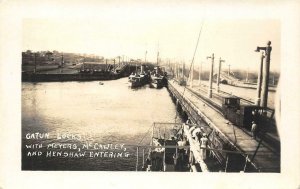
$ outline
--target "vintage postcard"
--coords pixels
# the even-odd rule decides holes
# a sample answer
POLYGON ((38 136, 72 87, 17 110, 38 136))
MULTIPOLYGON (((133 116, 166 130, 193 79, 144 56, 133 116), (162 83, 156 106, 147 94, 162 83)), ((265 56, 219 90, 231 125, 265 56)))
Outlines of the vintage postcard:
MULTIPOLYGON (((298 141, 299 128, 289 126, 298 123, 299 108, 295 105, 298 97, 295 91, 299 90, 296 77, 299 69, 294 53, 299 46, 292 37, 299 29, 299 24, 294 22, 300 4, 295 1, 237 2, 228 1, 220 2, 193 1, 187 2, 158 2, 144 1, 107 2, 101 1, 85 2, 81 1, 37 2, 4 1, 0 3, 1 29, 3 34, 1 38, 1 91, 4 97, 1 103, 1 109, 4 120, 1 135, 4 139, 1 163, 4 167, 2 175, 9 169, 23 182, 14 183, 12 178, 5 177, 0 183, 0 187, 25 187, 20 183, 28 184, 36 181, 40 184, 50 179, 64 178, 73 187, 92 186, 95 178, 107 187, 120 188, 123 181, 128 188, 133 181, 142 187, 151 187, 152 180, 161 179, 157 187, 173 186, 172 177, 186 180, 185 187, 193 187, 197 179, 207 188, 237 188, 241 186, 256 188, 255 178, 263 188, 300 187, 297 177, 299 173, 299 148, 289 140, 298 141), (7 153, 8 148, 15 150, 11 159, 7 153), (125 177, 118 182, 112 181, 120 177, 125 177), (237 178, 235 185, 228 183, 237 178)), ((61 187, 57 181, 53 183, 51 187, 61 187)))

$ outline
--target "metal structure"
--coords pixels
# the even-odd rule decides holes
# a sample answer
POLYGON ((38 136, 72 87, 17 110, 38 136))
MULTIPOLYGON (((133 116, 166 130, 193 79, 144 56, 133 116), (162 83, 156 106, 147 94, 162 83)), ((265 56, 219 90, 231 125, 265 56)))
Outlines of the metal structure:
POLYGON ((262 79, 263 63, 265 56, 264 57, 264 52, 262 52, 261 56, 261 60, 259 70, 257 84, 257 98, 256 105, 259 106, 260 106, 261 96, 261 91, 262 79))
POLYGON ((270 57, 272 49, 271 45, 271 41, 268 41, 266 47, 257 47, 256 52, 260 52, 261 50, 265 52, 265 57, 266 57, 265 61, 263 65, 263 69, 262 86, 261 100, 260 105, 262 107, 267 108, 268 92, 269 77, 270 63, 270 57))

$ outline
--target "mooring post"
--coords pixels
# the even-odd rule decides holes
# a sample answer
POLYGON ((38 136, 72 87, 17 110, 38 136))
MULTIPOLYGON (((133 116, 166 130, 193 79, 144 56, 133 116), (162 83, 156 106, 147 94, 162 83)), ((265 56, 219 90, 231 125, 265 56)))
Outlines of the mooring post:
POLYGON ((212 98, 212 89, 213 75, 214 60, 214 52, 211 57, 207 57, 207 59, 211 58, 212 62, 211 63, 210 75, 209 80, 209 84, 208 97, 211 98, 212 98))

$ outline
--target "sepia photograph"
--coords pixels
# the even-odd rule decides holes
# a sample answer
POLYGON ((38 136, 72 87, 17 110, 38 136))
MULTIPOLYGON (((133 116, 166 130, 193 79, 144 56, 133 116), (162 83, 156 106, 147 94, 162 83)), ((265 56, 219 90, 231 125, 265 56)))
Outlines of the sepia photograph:
POLYGON ((143 18, 92 20, 51 20, 35 19, 23 20, 22 85, 22 170, 79 170, 124 171, 251 172, 280 172, 280 138, 277 131, 275 116, 275 99, 280 73, 280 22, 276 20, 214 20, 204 19, 200 16, 192 19, 184 18, 178 21, 169 16, 157 21, 152 18, 143 18))
POLYGON ((2 175, 9 169, 22 181, 15 183, 12 178, 0 179, 0 188, 10 188, 14 186, 29 188, 21 183, 42 183, 59 178, 63 180, 64 186, 45 186, 45 188, 57 188, 69 186, 84 187, 91 180, 105 183, 104 188, 123 188, 115 179, 120 178, 141 187, 150 187, 153 179, 160 189, 176 184, 173 180, 186 180, 179 185, 186 188, 202 185, 208 188, 256 188, 256 182, 265 188, 299 188, 299 152, 298 144, 299 132, 298 83, 299 65, 297 61, 299 46, 295 39, 300 23, 295 21, 300 5, 295 1, 245 1, 241 2, 229 1, 220 2, 192 1, 185 2, 175 1, 123 1, 94 1, 52 1, 39 2, 0 1, 1 44, 1 109, 3 126, 0 164, 3 168, 2 175), (227 184, 233 180, 236 184, 227 184), (7 154, 13 149, 13 154, 7 154))

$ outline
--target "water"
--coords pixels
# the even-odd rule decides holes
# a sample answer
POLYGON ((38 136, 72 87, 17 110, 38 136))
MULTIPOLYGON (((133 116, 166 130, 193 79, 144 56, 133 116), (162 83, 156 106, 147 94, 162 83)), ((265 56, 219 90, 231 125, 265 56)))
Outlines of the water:
MULTIPOLYGON (((130 146, 139 144, 149 145, 151 134, 151 127, 154 122, 173 122, 176 114, 175 106, 170 97, 168 91, 164 88, 159 90, 155 89, 150 89, 148 86, 135 90, 128 88, 127 78, 110 81, 103 81, 104 85, 99 85, 98 81, 88 82, 60 82, 38 83, 22 83, 22 170, 89 170, 112 171, 126 171, 135 170, 136 162, 136 147, 130 146), (50 135, 42 139, 36 139, 32 134, 37 132, 50 135), (99 148, 109 144, 113 145, 118 149, 111 150, 107 150, 99 148), (90 157, 90 151, 102 153, 102 157, 90 157), (108 156, 109 153, 122 153, 121 157, 108 156), (35 149, 30 149, 27 145, 33 144, 40 145, 35 149), (60 135, 69 134, 69 138, 59 139, 60 135), (58 152, 63 154, 58 157, 53 157, 53 152, 58 152), (35 152, 43 154, 31 156, 27 152, 35 152), (78 157, 74 154, 82 153, 86 151, 83 157, 78 157), (61 150, 58 144, 66 144, 61 150), (83 147, 88 144, 90 144, 88 149, 83 147), (56 146, 51 145, 55 142, 56 146), (108 153, 104 155, 105 150, 108 153)), ((142 156, 142 150, 140 149, 140 159, 142 156)))

